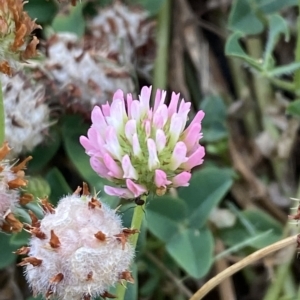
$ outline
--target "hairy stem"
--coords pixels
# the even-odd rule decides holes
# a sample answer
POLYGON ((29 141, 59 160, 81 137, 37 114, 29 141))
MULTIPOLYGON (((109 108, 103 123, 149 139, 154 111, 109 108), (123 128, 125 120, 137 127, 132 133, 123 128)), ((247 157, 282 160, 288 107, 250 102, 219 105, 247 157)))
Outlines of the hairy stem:
MULTIPOLYGON (((134 210, 133 217, 131 223, 131 228, 140 230, 141 228, 142 223, 145 211, 146 197, 147 196, 142 196, 140 200, 144 200, 144 204, 142 205, 136 205, 135 209, 134 210)), ((123 300, 126 292, 126 282, 121 283, 123 284, 118 283, 116 290, 116 296, 118 300, 123 300)), ((137 243, 139 234, 137 233, 130 236, 130 241, 131 245, 135 248, 137 243)))

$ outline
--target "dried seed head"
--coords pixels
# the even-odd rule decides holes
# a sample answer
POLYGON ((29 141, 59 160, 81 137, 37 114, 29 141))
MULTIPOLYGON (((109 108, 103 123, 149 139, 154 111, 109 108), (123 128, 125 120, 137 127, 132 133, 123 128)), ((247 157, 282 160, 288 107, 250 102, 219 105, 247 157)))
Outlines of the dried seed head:
POLYGON ((10 77, 0 74, 0 79, 2 83, 2 89, 4 101, 5 115, 5 132, 7 140, 12 149, 11 156, 16 157, 22 152, 26 151, 30 151, 44 140, 50 123, 49 118, 50 110, 44 102, 45 87, 40 84, 34 84, 26 75, 21 72, 19 72, 10 77))
MULTIPOLYGON (((52 295, 60 300, 75 299, 92 299, 97 296, 104 295, 109 296, 106 292, 110 287, 126 277, 124 275, 127 271, 133 256, 133 249, 126 237, 136 231, 122 228, 120 217, 105 204, 97 205, 93 209, 89 204, 93 198, 93 202, 100 200, 89 195, 86 187, 82 196, 76 193, 60 200, 55 212, 47 211, 45 216, 41 221, 39 230, 45 234, 45 239, 41 239, 35 234, 31 236, 29 257, 34 257, 43 261, 40 265, 35 266, 26 260, 22 265, 26 265, 26 277, 34 293, 48 297, 52 295), (117 237, 119 235, 125 237, 122 245, 117 237)), ((38 229, 31 228, 31 232, 38 229)))
POLYGON ((39 41, 35 36, 31 36, 32 31, 41 27, 35 23, 35 21, 30 19, 27 13, 23 9, 24 4, 27 3, 20 0, 0 0, 0 72, 11 75, 13 69, 17 68, 19 63, 36 55, 36 47, 39 41))
MULTIPOLYGON (((13 214, 19 204, 21 196, 20 195, 20 188, 24 187, 27 182, 24 178, 24 173, 25 163, 22 162, 18 164, 13 165, 11 161, 4 158, 9 154, 10 150, 8 143, 4 143, 4 145, 0 149, 0 230, 8 232, 19 232, 22 228, 22 224, 13 214)), ((27 161, 31 158, 29 158, 24 161, 27 161)), ((30 198, 29 194, 27 198, 30 198)))

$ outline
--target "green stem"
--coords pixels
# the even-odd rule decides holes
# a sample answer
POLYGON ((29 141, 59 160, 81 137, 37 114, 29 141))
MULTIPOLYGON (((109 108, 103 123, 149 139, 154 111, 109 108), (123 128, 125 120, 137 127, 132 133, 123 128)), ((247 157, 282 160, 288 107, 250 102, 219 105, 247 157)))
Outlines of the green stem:
MULTIPOLYGON (((141 228, 142 223, 145 211, 146 197, 147 196, 142 196, 141 199, 145 201, 143 205, 137 205, 134 210, 133 216, 131 224, 131 228, 140 230, 141 228)), ((123 284, 118 284, 116 290, 116 296, 118 300, 123 300, 126 292, 126 282, 121 283, 123 284)), ((137 243, 139 234, 137 233, 130 236, 130 241, 131 245, 135 248, 137 243)))
MULTIPOLYGON (((298 0, 298 11, 297 28, 297 38, 296 49, 295 58, 295 62, 299 62, 300 60, 300 0, 298 0)), ((299 90, 300 88, 300 69, 299 69, 295 71, 294 81, 296 89, 299 90)))
POLYGON ((153 83, 153 88, 154 92, 157 88, 166 89, 167 85, 168 71, 169 44, 170 34, 170 22, 171 16, 170 18, 171 8, 171 0, 165 0, 162 6, 158 15, 157 40, 156 38, 157 44, 157 50, 155 62, 154 66, 153 83))
POLYGON ((4 106, 4 102, 2 90, 2 85, 0 80, 0 148, 5 140, 5 119, 4 106))

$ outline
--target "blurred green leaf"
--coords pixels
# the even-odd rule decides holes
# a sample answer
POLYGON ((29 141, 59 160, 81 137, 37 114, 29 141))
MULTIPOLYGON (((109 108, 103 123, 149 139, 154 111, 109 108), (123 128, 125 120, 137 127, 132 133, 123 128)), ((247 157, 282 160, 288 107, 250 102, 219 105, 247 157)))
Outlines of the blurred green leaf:
POLYGON ((45 179, 40 176, 30 176, 30 180, 29 180, 27 185, 24 190, 25 192, 30 193, 36 198, 42 198, 46 196, 49 196, 51 192, 51 189, 49 184, 45 179))
POLYGON ((212 209, 221 201, 229 190, 233 182, 232 178, 234 174, 232 170, 228 169, 224 169, 212 167, 207 167, 195 172, 192 177, 189 187, 179 189, 178 194, 181 199, 184 199, 186 204, 188 208, 188 218, 190 226, 197 228, 201 228, 206 222, 212 209))
POLYGON ((228 23, 230 30, 242 32, 245 34, 257 34, 263 31, 264 26, 261 20, 257 16, 254 9, 253 1, 249 0, 234 0, 230 13, 228 23))
POLYGON ((258 34, 262 32, 264 28, 263 19, 266 19, 269 14, 278 13, 280 12, 280 10, 288 6, 297 5, 297 0, 284 0, 286 1, 278 0, 235 0, 232 5, 228 23, 231 30, 241 32, 245 34, 258 34))
POLYGON ((128 3, 132 5, 140 5, 146 10, 150 13, 149 14, 153 16, 157 14, 162 6, 164 4, 165 0, 129 0, 128 3))
POLYGON ((18 248, 14 245, 12 245, 11 246, 10 241, 11 236, 4 233, 0 232, 0 243, 1 247, 0 264, 0 269, 1 269, 11 264, 16 260, 17 256, 13 253, 11 253, 17 249, 18 248))
POLYGON ((200 278, 206 275, 210 268, 212 263, 213 245, 213 239, 212 235, 208 229, 205 227, 200 230, 196 229, 183 229, 173 235, 172 239, 167 242, 166 247, 169 253, 178 264, 183 269, 191 276, 196 278, 200 278))
POLYGON ((42 296, 38 296, 36 297, 30 297, 25 300, 44 300, 44 297, 42 296))
POLYGON ((52 204, 56 205, 57 203, 62 197, 72 193, 72 190, 68 184, 64 177, 59 170, 55 167, 56 168, 53 168, 47 173, 46 178, 51 188, 50 200, 52 204))
POLYGON ((289 104, 286 110, 286 113, 289 114, 294 115, 292 116, 300 117, 300 100, 298 99, 299 100, 295 100, 289 104))
POLYGON ((85 20, 82 12, 86 4, 84 1, 80 3, 78 2, 75 6, 71 6, 69 11, 67 15, 64 13, 59 13, 54 19, 52 23, 52 26, 55 32, 68 32, 75 33, 77 36, 82 37, 85 31, 85 20))
POLYGON ((171 239, 174 234, 178 231, 180 227, 184 226, 187 214, 187 210, 185 202, 181 199, 168 196, 162 196, 160 197, 155 197, 147 206, 146 210, 146 214, 147 226, 150 231, 163 241, 166 242, 171 239))
POLYGON ((300 62, 293 62, 293 63, 286 65, 278 67, 275 68, 264 73, 269 77, 273 77, 285 75, 289 75, 293 73, 300 68, 300 62))
POLYGON ((257 209, 258 210, 246 210, 241 212, 240 215, 244 218, 246 222, 252 226, 251 230, 244 226, 242 220, 238 220, 233 227, 229 228, 225 228, 221 230, 219 234, 223 241, 227 246, 233 246, 239 243, 247 241, 248 245, 256 249, 260 249, 277 241, 281 238, 282 234, 282 225, 270 216, 262 211, 257 209), (258 236, 270 230, 271 229, 273 230, 263 239, 255 239, 251 241, 251 237, 258 236))
POLYGON ((11 246, 15 248, 13 249, 17 249, 28 244, 29 240, 31 236, 30 233, 27 232, 23 230, 20 232, 12 235, 10 241, 11 246))
POLYGON ((30 173, 36 173, 43 169, 56 153, 58 150, 61 143, 61 139, 60 135, 56 126, 52 126, 50 130, 49 136, 46 143, 45 144, 37 146, 30 155, 34 158, 28 163, 28 169, 30 173))
POLYGON ((227 116, 226 113, 227 109, 225 104, 222 98, 218 96, 207 96, 201 103, 200 107, 205 113, 205 117, 202 122, 203 137, 203 141, 211 142, 215 142, 225 138, 228 136, 228 131, 226 125, 226 120, 227 116))
POLYGON ((58 10, 58 5, 55 1, 51 0, 46 1, 36 0, 29 0, 29 1, 24 7, 24 8, 32 19, 37 19, 37 24, 44 23, 51 23, 51 22, 55 16, 58 10))
POLYGON ((264 54, 263 64, 263 68, 264 70, 268 70, 270 66, 269 62, 271 61, 272 53, 281 34, 285 35, 286 42, 289 38, 289 29, 287 23, 281 16, 276 14, 269 17, 269 25, 268 38, 264 54))
POLYGON ((225 47, 225 53, 226 55, 236 57, 242 59, 248 63, 255 69, 261 71, 262 69, 262 63, 259 59, 254 59, 247 54, 242 47, 240 43, 240 39, 244 36, 243 34, 239 32, 234 32, 236 33, 231 34, 229 38, 227 39, 225 47))

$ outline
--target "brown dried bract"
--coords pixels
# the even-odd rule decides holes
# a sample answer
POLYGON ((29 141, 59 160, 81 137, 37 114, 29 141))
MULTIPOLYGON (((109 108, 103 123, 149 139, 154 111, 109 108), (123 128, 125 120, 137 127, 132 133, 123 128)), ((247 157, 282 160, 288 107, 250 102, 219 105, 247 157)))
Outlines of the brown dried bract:
POLYGON ((122 246, 122 250, 126 249, 125 248, 125 244, 127 243, 128 239, 129 236, 133 234, 139 233, 140 231, 136 229, 132 229, 124 228, 121 233, 115 235, 116 239, 121 242, 122 246))
POLYGON ((13 214, 14 213, 9 213, 5 218, 5 222, 9 225, 10 229, 10 232, 14 233, 19 232, 22 230, 23 226, 23 224, 17 219, 16 218, 13 214))
POLYGON ((32 227, 34 227, 39 228, 40 226, 40 221, 34 213, 30 210, 28 210, 28 213, 30 217, 32 222, 31 223, 32 227))
POLYGON ((40 202, 42 206, 43 210, 45 213, 49 213, 54 214, 55 212, 54 206, 48 201, 48 197, 44 197, 46 198, 40 199, 40 202))
POLYGON ((20 248, 15 251, 14 253, 18 255, 28 255, 29 251, 30 251, 30 247, 29 247, 24 246, 20 248))
POLYGON ((49 243, 52 248, 59 248, 61 244, 59 239, 57 235, 54 232, 54 230, 51 230, 51 231, 50 235, 51 233, 50 241, 49 243))
POLYGON ((122 280, 127 280, 125 281, 132 283, 133 285, 134 281, 134 280, 132 276, 130 271, 126 270, 127 271, 122 272, 120 276, 121 281, 122 280))
POLYGON ((101 241, 105 241, 106 239, 106 235, 101 231, 99 231, 95 234, 94 235, 97 239, 101 241))
POLYGON ((113 299, 118 298, 116 296, 106 291, 104 293, 100 295, 101 297, 105 299, 108 298, 113 299))
POLYGON ((7 56, 7 58, 0 62, 0 71, 6 74, 11 75, 12 73, 12 69, 10 64, 10 60, 14 58, 14 54, 16 56, 15 60, 23 61, 36 55, 37 54, 36 47, 39 41, 36 37, 31 37, 32 31, 36 29, 41 28, 41 26, 36 24, 23 9, 24 4, 27 3, 20 0, 0 0, 0 11, 5 12, 1 19, 1 36, 2 40, 7 39, 7 40, 11 39, 10 45, 8 49, 2 49, 4 53, 4 57, 7 56))
POLYGON ((24 266, 28 264, 30 264, 34 266, 38 266, 41 265, 42 261, 43 260, 33 257, 25 257, 27 258, 23 258, 22 262, 21 262, 18 264, 16 265, 20 266, 24 266))
POLYGON ((93 198, 88 202, 88 207, 91 209, 97 208, 101 208, 102 205, 101 204, 97 199, 93 198))

